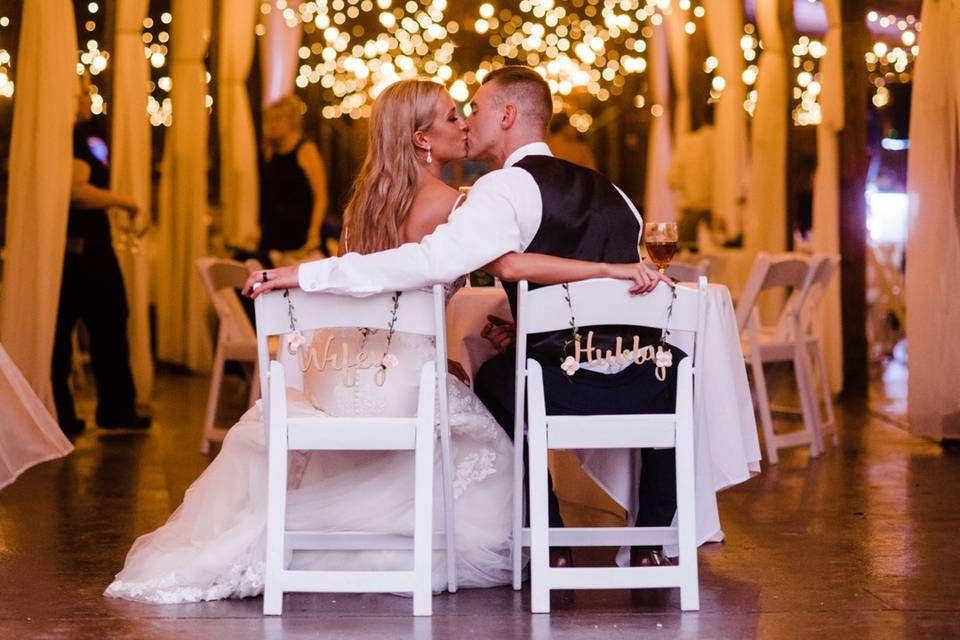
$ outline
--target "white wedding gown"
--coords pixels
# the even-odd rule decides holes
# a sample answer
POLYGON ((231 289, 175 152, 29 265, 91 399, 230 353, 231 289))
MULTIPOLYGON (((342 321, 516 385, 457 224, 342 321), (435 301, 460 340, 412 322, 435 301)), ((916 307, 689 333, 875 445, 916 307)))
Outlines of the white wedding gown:
MULTIPOLYGON (((107 596, 156 603, 179 603, 258 595, 262 592, 265 549, 266 461, 260 403, 256 403, 229 432, 219 454, 187 491, 182 504, 160 529, 136 539, 123 568, 105 592, 107 596)), ((462 587, 491 587, 511 581, 510 540, 512 505, 512 443, 468 387, 448 376, 454 476, 458 581, 462 587)), ((359 531, 413 534, 413 461, 412 452, 315 452, 291 454, 287 525, 292 529, 359 531)), ((382 388, 373 384, 374 367, 358 371, 354 387, 344 386, 341 371, 308 369, 304 374, 304 393, 288 388, 290 415, 328 414, 342 416, 415 415, 420 367, 434 356, 433 339, 397 333, 389 350, 400 362, 388 372, 382 388)), ((412 553, 405 551, 295 551, 290 567, 316 569, 394 569, 412 567, 412 553)), ((334 345, 346 344, 352 354, 362 349, 378 362, 386 348, 385 330, 363 338, 356 328, 316 332, 313 344, 322 351, 322 342, 332 336, 334 345)), ((437 447, 435 462, 435 529, 442 530, 444 519, 437 447)), ((434 551, 433 588, 439 592, 447 587, 444 552, 434 551)))

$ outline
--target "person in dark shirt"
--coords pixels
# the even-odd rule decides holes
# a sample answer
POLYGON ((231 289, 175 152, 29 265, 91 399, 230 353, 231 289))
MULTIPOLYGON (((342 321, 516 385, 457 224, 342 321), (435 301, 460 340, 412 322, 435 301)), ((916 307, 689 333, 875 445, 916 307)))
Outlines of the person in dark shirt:
POLYGON ((130 198, 109 191, 108 148, 103 135, 91 118, 89 79, 83 76, 73 137, 73 162, 67 237, 51 371, 54 396, 60 425, 66 435, 75 435, 83 431, 85 423, 76 416, 69 380, 72 364, 72 334, 78 320, 82 320, 89 333, 91 357, 97 392, 96 422, 102 428, 147 428, 151 422, 148 417, 138 415, 135 410, 135 391, 129 363, 127 328, 128 307, 120 267, 113 249, 107 207, 121 208, 132 218, 138 214, 137 204, 130 198))
POLYGON ((264 145, 260 163, 260 199, 259 220, 261 235, 257 253, 260 260, 269 266, 269 251, 274 250, 285 252, 308 252, 320 248, 321 229, 327 206, 327 189, 324 165, 316 145, 304 137, 302 132, 303 102, 289 94, 269 106, 263 114, 264 145))

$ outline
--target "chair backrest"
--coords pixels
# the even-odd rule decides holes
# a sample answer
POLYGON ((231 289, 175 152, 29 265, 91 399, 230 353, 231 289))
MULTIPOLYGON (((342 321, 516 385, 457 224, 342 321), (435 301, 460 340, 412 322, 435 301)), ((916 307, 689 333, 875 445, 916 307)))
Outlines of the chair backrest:
POLYGON ((808 334, 814 335, 819 325, 819 312, 821 304, 833 279, 838 272, 840 263, 840 257, 836 255, 829 255, 817 254, 812 257, 813 264, 809 287, 801 309, 801 315, 803 327, 808 334))
POLYGON ((249 274, 248 267, 238 261, 212 257, 201 257, 196 260, 195 264, 219 320, 221 337, 228 340, 252 343, 255 339, 254 329, 242 305, 236 290, 242 289, 249 274))
MULTIPOLYGON (((446 371, 445 298, 443 285, 435 285, 431 291, 421 290, 407 291, 396 297, 397 293, 385 293, 363 298, 320 292, 306 292, 300 289, 274 290, 258 296, 255 301, 258 355, 260 363, 261 389, 268 390, 269 355, 268 342, 270 337, 291 333, 293 322, 297 331, 306 331, 329 328, 353 327, 376 329, 392 329, 398 332, 436 337, 438 394, 441 404, 442 415, 446 415, 446 371), (394 322, 394 304, 398 305, 394 322)), ((265 390, 262 396, 269 397, 265 390)))
MULTIPOLYGON (((571 309, 578 328, 600 325, 620 325, 650 327, 668 330, 667 342, 684 350, 694 361, 705 317, 704 310, 707 279, 700 275, 697 286, 679 285, 673 288, 661 282, 650 294, 634 296, 629 293, 630 283, 622 280, 598 279, 569 283, 569 299, 563 285, 556 285, 529 290, 527 281, 520 281, 518 291, 518 318, 517 341, 518 366, 524 367, 527 335, 570 328, 571 309)), ((625 343, 625 349, 633 346, 625 343)))
POLYGON ((708 276, 709 261, 702 259, 695 263, 675 261, 671 262, 666 269, 666 275, 679 282, 698 282, 700 276, 708 276))
POLYGON ((776 289, 791 289, 791 294, 783 308, 777 323, 778 333, 785 323, 798 317, 812 277, 812 262, 810 258, 796 254, 784 254, 777 256, 771 256, 765 252, 760 252, 754 261, 749 277, 738 302, 736 309, 738 329, 743 331, 754 314, 760 295, 765 291, 776 289))

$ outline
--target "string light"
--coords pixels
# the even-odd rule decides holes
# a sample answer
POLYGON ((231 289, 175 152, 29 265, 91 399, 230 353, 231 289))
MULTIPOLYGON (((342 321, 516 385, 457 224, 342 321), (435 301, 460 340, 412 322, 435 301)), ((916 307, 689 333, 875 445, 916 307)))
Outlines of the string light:
POLYGON ((827 52, 826 47, 819 40, 813 40, 806 36, 801 36, 792 48, 793 60, 792 66, 796 73, 795 79, 796 83, 793 90, 794 105, 792 111, 793 123, 798 126, 819 125, 822 120, 821 106, 819 102, 819 98, 821 91, 821 74, 819 68, 819 62, 827 52))
POLYGON ((880 35, 870 50, 865 53, 865 60, 871 84, 875 90, 871 100, 875 107, 882 108, 889 104, 890 98, 889 84, 904 83, 911 81, 915 59, 918 54, 917 35, 921 29, 921 22, 912 15, 901 17, 891 14, 882 16, 875 11, 869 11, 866 17, 869 26, 877 25, 883 30, 894 32, 880 35))

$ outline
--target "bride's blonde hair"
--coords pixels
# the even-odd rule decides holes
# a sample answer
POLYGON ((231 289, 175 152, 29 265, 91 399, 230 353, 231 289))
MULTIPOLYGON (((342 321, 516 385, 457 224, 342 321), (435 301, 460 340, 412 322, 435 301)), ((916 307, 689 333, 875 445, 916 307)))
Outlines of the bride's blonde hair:
POLYGON ((435 118, 437 101, 444 88, 437 83, 426 80, 412 79, 398 81, 385 89, 375 101, 370 118, 367 155, 351 190, 349 201, 345 208, 343 231, 341 237, 341 253, 354 252, 365 254, 390 249, 400 245, 400 229, 411 208, 420 178, 421 167, 412 138, 416 131, 428 132, 435 118))

